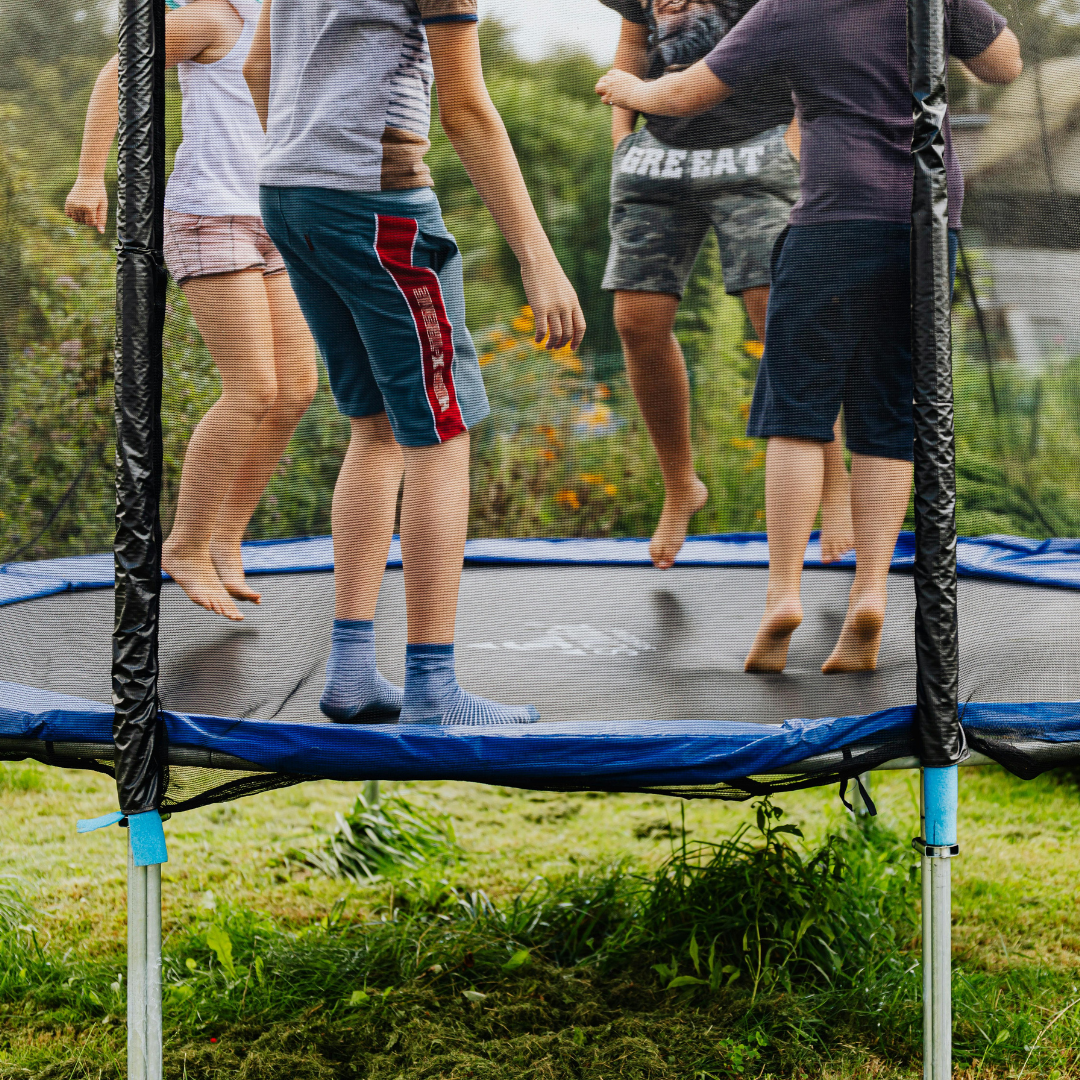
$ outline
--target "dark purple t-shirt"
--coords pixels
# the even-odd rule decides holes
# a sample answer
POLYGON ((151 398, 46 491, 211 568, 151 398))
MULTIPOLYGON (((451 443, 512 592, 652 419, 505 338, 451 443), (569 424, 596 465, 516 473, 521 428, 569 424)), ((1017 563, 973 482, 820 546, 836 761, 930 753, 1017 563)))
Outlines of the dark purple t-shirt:
MULTIPOLYGON (((736 93, 751 92, 762 75, 781 75, 791 83, 802 130, 801 193, 790 219, 793 225, 812 225, 851 220, 871 220, 904 223, 910 221, 913 180, 911 149, 913 118, 907 65, 906 0, 761 0, 705 58, 710 70, 736 93)), ((945 0, 949 54, 963 61, 982 53, 1002 32, 1007 22, 983 0, 945 0)), ((946 161, 950 199, 950 225, 959 228, 963 193, 963 179, 946 124, 946 161)))

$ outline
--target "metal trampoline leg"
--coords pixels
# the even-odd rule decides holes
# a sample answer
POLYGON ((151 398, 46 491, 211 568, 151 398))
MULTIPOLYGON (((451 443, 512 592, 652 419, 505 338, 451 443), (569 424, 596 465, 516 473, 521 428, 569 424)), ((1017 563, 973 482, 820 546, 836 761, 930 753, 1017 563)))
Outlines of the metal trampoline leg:
POLYGON ((921 795, 922 835, 915 841, 922 854, 924 1080, 950 1080, 951 1076, 951 858, 957 854, 957 767, 927 768, 921 774, 921 795))
POLYGON ((129 843, 128 860, 128 972, 127 1005, 128 1039, 128 1080, 162 1080, 161 949, 161 866, 136 867, 129 843))
POLYGON ((932 922, 932 1002, 933 1080, 949 1080, 952 1074, 951 1063, 951 866, 949 858, 931 858, 932 922))
MULTIPOLYGON (((933 932, 933 917, 931 875, 931 861, 926 854, 925 841, 920 845, 921 853, 922 928, 923 1036, 923 1080, 934 1080, 933 1029, 933 954, 932 950, 933 932)), ((925 799, 923 787, 923 774, 920 769, 919 780, 919 805, 920 811, 919 840, 926 836, 925 799)))
POLYGON ((128 892, 127 899, 128 913, 128 972, 127 1005, 128 1041, 127 1049, 128 1065, 128 1080, 148 1080, 146 1067, 147 1055, 147 979, 147 869, 135 865, 129 842, 128 857, 128 892))
POLYGON ((162 1080, 162 967, 161 944, 161 864, 146 867, 146 1043, 146 1080, 162 1080))
POLYGON ((380 782, 377 780, 369 780, 364 783, 363 792, 364 800, 370 810, 377 808, 380 802, 380 782))

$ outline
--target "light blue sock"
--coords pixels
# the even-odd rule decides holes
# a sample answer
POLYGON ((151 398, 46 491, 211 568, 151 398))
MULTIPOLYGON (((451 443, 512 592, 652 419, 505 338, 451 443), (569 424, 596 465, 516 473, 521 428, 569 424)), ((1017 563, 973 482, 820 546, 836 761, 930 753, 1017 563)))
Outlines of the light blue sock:
POLYGON ((491 725, 536 722, 540 717, 533 706, 506 706, 464 691, 456 680, 453 644, 408 644, 406 651, 405 703, 400 718, 402 723, 416 723, 458 725, 491 725))
POLYGON ((385 722, 396 718, 403 705, 403 691, 384 678, 376 668, 374 624, 369 620, 335 620, 333 625, 331 653, 327 664, 325 689, 320 702, 321 711, 332 720, 342 723, 385 722))

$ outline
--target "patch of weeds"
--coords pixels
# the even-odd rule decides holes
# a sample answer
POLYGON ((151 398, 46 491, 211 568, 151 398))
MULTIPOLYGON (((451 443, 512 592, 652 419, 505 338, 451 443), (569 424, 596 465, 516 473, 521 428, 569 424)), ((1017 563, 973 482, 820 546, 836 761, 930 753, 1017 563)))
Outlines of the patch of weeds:
POLYGON ((668 988, 701 987, 714 991, 737 982, 750 991, 752 1001, 762 992, 806 987, 843 988, 875 982, 884 966, 903 971, 902 946, 913 935, 916 863, 910 851, 877 824, 831 837, 818 850, 806 856, 793 841, 803 835, 797 825, 782 823, 783 811, 765 799, 756 804, 756 839, 751 826, 743 826, 731 838, 718 842, 683 842, 644 885, 630 922, 604 946, 607 962, 629 962, 653 953, 653 968, 668 988))
POLYGON ((313 850, 290 852, 293 856, 331 877, 365 881, 373 880, 397 867, 412 869, 455 861, 461 855, 449 815, 418 806, 401 796, 391 796, 370 805, 361 792, 349 815, 335 814, 336 826, 323 845, 313 850))

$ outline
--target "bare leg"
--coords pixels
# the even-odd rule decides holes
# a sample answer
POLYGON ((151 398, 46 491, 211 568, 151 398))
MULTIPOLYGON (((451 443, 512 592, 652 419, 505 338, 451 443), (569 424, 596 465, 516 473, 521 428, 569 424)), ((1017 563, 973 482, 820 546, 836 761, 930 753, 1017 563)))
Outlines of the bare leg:
POLYGON ((768 300, 770 290, 768 285, 745 289, 741 295, 743 303, 756 335, 761 342, 765 342, 766 319, 768 300))
POLYGON ((223 502, 245 460, 256 434, 277 399, 277 389, 270 312, 261 272, 256 269, 189 280, 182 286, 199 330, 222 377, 223 393, 198 424, 187 447, 173 528, 162 549, 162 565, 195 603, 235 621, 243 618, 219 579, 210 554, 210 540, 223 502))
POLYGON ((821 500, 824 467, 822 443, 784 438, 771 438, 768 443, 766 462, 766 512, 769 550, 769 573, 765 612, 755 640, 745 663, 747 672, 781 672, 785 665, 791 636, 803 618, 800 595, 801 578, 806 549, 821 500))
POLYGON ((912 464, 900 460, 854 455, 852 470, 852 505, 857 563, 855 579, 850 594, 848 611, 837 645, 822 669, 824 673, 834 673, 875 670, 880 643, 887 599, 887 577, 897 539, 908 505, 912 479, 912 464))
POLYGON ((850 478, 844 458, 842 426, 839 417, 834 426, 834 441, 824 445, 824 478, 821 511, 821 528, 820 539, 823 562, 828 563, 835 561, 853 548, 855 539, 852 518, 850 478))
POLYGON ((684 357, 672 330, 679 302, 676 296, 656 293, 617 292, 615 296, 615 319, 624 350, 628 377, 655 448, 665 487, 665 503, 650 545, 651 558, 658 568, 670 568, 684 542, 691 517, 705 505, 709 493, 695 472, 690 429, 690 390, 684 357))
POLYGON ((404 462, 401 449, 395 441, 386 414, 351 420, 351 440, 333 492, 332 527, 335 564, 335 619, 373 620, 393 531, 398 492, 401 484, 404 462))
POLYGON ((409 644, 453 644, 469 508, 469 434, 464 433, 438 446, 404 449, 405 475, 400 528, 404 571, 409 644))
MULTIPOLYGON (((841 422, 838 417, 834 429, 834 441, 824 445, 824 477, 821 507, 821 538, 822 560, 827 563, 835 561, 855 546, 851 515, 850 480, 843 453, 843 434, 841 422)), ((769 286, 764 286, 745 290, 741 295, 749 318, 760 341, 764 343, 769 286)))
POLYGON ((277 392, 277 398, 260 425, 219 511, 210 546, 211 556, 219 577, 227 592, 236 599, 258 603, 261 596, 245 583, 241 553, 241 542, 253 514, 300 420, 312 401, 318 385, 314 344, 285 272, 263 278, 270 313, 277 392))

